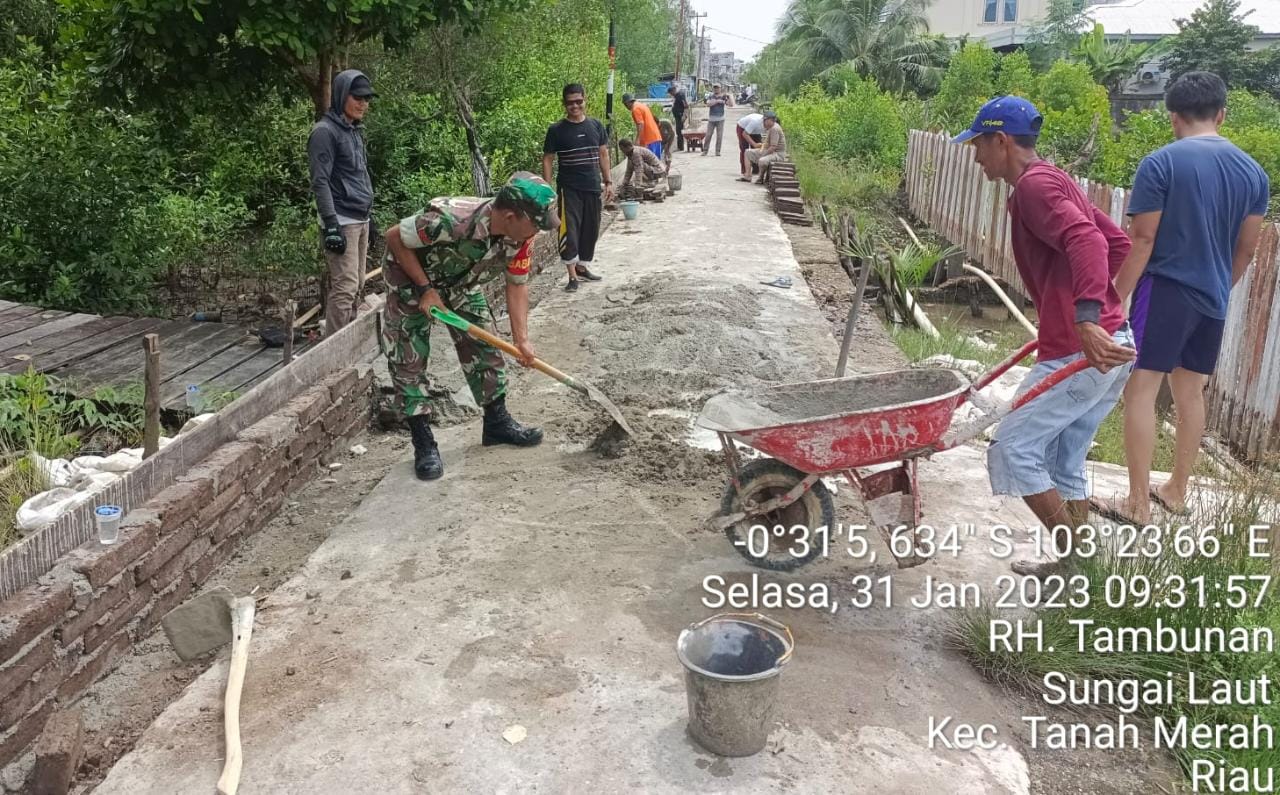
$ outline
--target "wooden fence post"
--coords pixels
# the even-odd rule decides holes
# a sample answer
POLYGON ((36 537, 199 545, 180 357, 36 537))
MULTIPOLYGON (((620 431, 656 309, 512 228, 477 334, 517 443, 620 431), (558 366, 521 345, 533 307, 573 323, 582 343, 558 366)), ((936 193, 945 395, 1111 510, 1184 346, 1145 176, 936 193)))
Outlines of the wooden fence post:
POLYGON ((290 299, 285 302, 283 312, 283 330, 285 335, 283 345, 283 364, 286 366, 291 363, 293 356, 294 326, 296 311, 296 300, 290 299))
POLYGON ((159 338, 156 333, 144 334, 142 341, 145 363, 145 386, 144 401, 145 423, 144 428, 143 459, 147 458, 155 454, 159 448, 160 422, 160 388, 161 384, 159 338))

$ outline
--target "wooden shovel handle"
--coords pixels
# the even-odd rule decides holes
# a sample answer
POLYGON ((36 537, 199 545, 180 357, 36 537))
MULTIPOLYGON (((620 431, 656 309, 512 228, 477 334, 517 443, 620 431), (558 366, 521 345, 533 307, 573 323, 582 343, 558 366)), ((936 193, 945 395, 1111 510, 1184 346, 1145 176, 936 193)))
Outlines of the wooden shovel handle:
MULTIPOLYGON (((468 333, 474 337, 505 352, 509 355, 518 359, 523 356, 514 345, 487 331, 473 322, 468 329, 468 333)), ((561 382, 575 389, 583 389, 572 377, 540 359, 534 358, 532 367, 561 382)))
POLYGON ((237 601, 233 610, 232 630, 233 634, 231 658, 224 703, 225 757, 223 770, 217 785, 218 795, 237 795, 243 760, 239 726, 239 708, 247 664, 249 644, 253 627, 255 608, 254 600, 245 598, 237 601))

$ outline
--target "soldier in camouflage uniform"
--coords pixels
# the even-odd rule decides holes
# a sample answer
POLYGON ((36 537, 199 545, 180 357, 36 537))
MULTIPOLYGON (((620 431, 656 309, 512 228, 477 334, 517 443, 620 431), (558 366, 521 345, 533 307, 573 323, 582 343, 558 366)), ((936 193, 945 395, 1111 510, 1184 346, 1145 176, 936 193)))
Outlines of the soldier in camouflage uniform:
MULTIPOLYGON (((471 322, 484 326, 489 312, 480 286, 505 273, 507 302, 513 339, 527 366, 535 356, 527 335, 528 295, 532 243, 539 231, 558 228, 554 191, 543 180, 526 171, 515 174, 492 198, 451 197, 435 199, 421 212, 386 230, 387 254, 383 275, 389 287, 384 310, 384 341, 398 406, 408 418, 415 451, 415 471, 420 479, 431 480, 443 476, 443 463, 430 428, 430 379, 427 369, 433 320, 429 314, 430 306, 445 307, 471 322)), ((503 357, 499 351, 449 326, 456 351, 475 401, 485 409, 482 444, 538 445, 543 437, 539 429, 519 425, 505 408, 506 376, 503 357)))

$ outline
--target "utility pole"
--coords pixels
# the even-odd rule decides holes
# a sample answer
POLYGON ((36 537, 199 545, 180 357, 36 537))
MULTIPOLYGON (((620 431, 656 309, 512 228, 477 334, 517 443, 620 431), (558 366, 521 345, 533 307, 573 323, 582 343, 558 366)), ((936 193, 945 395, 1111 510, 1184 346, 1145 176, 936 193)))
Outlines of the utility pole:
POLYGON ((704 18, 708 15, 705 12, 701 14, 690 14, 690 18, 694 19, 699 31, 696 36, 697 48, 694 75, 694 92, 696 96, 698 84, 702 74, 703 60, 703 40, 705 37, 705 23, 701 23, 696 21, 704 18))
POLYGON ((675 61, 674 76, 674 80, 678 83, 681 73, 685 26, 686 10, 686 0, 680 0, 679 14, 677 24, 677 37, 675 61))
POLYGON ((606 113, 607 127, 607 137, 611 142, 613 139, 613 131, 614 113, 613 109, 615 81, 616 57, 616 41, 614 20, 611 13, 609 22, 608 43, 609 71, 607 86, 606 113))

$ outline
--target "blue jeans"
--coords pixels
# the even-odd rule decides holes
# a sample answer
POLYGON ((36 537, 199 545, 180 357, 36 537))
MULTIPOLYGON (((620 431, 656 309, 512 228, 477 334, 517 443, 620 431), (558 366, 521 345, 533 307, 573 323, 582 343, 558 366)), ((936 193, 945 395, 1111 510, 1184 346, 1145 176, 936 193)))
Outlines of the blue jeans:
MULTIPOLYGON (((1089 497, 1086 458, 1099 426, 1119 400, 1132 368, 1132 363, 1103 373, 1091 367, 1079 372, 1006 417, 997 427, 988 451, 988 470, 993 494, 1023 497, 1040 494, 1055 488, 1064 500, 1083 500, 1089 497)), ((1018 397, 1050 374, 1082 357, 1082 353, 1037 363, 1017 390, 1018 397)), ((1115 341, 1129 347, 1134 346, 1132 333, 1127 326, 1114 335, 1115 341)))

